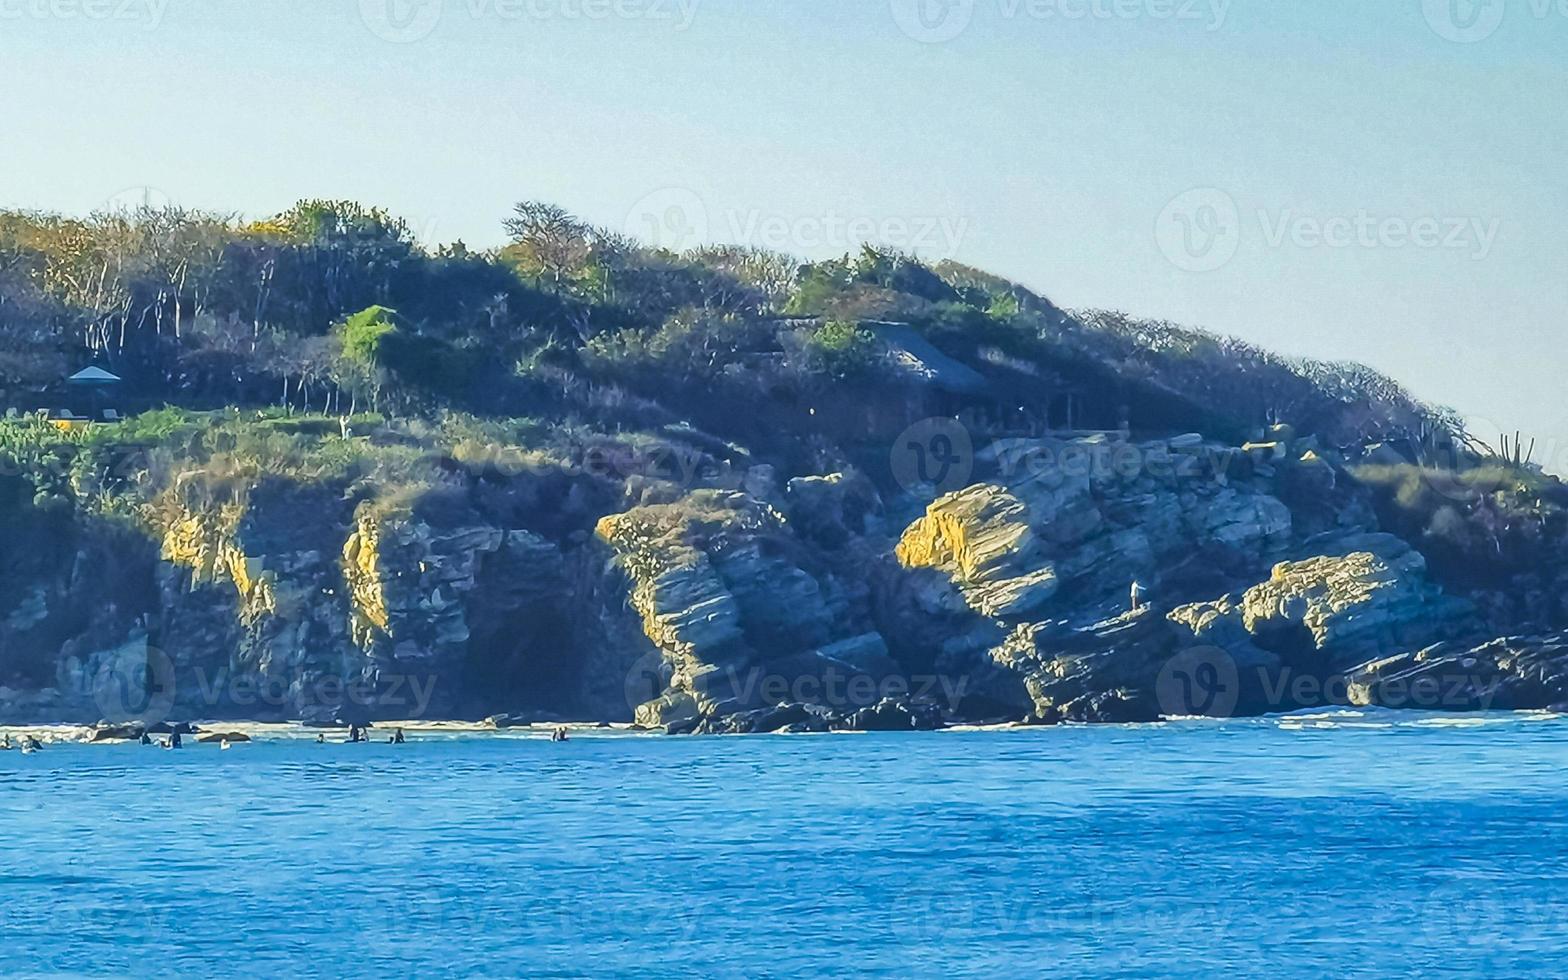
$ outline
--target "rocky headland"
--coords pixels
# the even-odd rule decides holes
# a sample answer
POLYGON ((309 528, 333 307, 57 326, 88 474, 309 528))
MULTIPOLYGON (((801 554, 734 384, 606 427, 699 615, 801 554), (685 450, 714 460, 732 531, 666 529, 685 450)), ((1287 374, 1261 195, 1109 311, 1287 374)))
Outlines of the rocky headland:
POLYGON ((957 723, 1141 722, 1179 715, 1247 715, 1336 703, 1453 710, 1546 708, 1568 700, 1568 641, 1560 634, 1497 637, 1482 610, 1487 598, 1444 589, 1417 548, 1380 528, 1373 499, 1333 453, 1281 430, 1263 451, 1190 436, 1140 441, 1110 437, 1005 439, 976 454, 972 483, 945 495, 921 486, 886 495, 858 471, 779 480, 770 466, 720 469, 712 487, 643 484, 644 502, 594 518, 581 474, 514 472, 505 479, 535 482, 536 506, 577 529, 552 538, 536 528, 345 504, 340 493, 263 485, 225 503, 197 495, 163 511, 156 536, 57 522, 73 546, 32 556, 28 588, 0 623, 0 647, 31 665, 32 686, 0 689, 0 714, 8 723, 247 718, 331 725, 381 719, 491 717, 498 726, 550 718, 626 722, 676 733, 929 729, 957 723), (1143 589, 1142 609, 1132 609, 1131 583, 1143 589))
POLYGON ((1496 448, 1473 437, 1457 414, 1419 402, 1390 379, 1355 364, 1287 360, 1224 337, 1101 311, 1065 311, 1030 289, 970 267, 873 249, 821 263, 729 246, 678 254, 638 244, 536 201, 518 205, 503 249, 425 248, 390 214, 347 202, 308 201, 262 222, 167 208, 82 218, 0 211, 0 723, 170 724, 234 720, 340 725, 390 719, 613 722, 678 733, 926 729, 961 723, 1141 722, 1182 715, 1248 715, 1330 704, 1457 710, 1549 708, 1568 699, 1568 487, 1531 462, 1517 436, 1496 448))

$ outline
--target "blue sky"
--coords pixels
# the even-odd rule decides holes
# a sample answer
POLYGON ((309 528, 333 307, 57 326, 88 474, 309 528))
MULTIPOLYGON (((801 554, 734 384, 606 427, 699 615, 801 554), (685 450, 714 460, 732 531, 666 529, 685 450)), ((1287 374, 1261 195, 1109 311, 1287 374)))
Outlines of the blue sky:
POLYGON ((142 197, 263 215, 310 195, 376 202, 406 216, 426 240, 497 244, 508 206, 522 197, 554 200, 591 220, 673 244, 739 239, 823 258, 867 238, 981 266, 1027 283, 1065 305, 1116 308, 1227 332, 1287 353, 1365 361, 1473 417, 1479 435, 1518 428, 1539 436, 1557 468, 1568 468, 1568 405, 1561 396, 1568 332, 1568 0, 501 0, 0 0, 0 204, 78 212, 142 197))

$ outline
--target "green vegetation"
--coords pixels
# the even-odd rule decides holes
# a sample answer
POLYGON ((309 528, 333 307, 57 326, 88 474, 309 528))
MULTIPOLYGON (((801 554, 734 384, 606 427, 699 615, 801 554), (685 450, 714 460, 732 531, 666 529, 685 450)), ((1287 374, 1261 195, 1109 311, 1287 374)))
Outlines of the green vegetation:
POLYGON ((1352 470, 1356 479, 1373 490, 1381 519, 1393 531, 1418 544, 1445 578, 1474 585, 1500 585, 1523 569, 1543 568, 1560 562, 1561 543, 1568 534, 1568 487, 1535 469, 1509 462, 1478 463, 1468 469, 1444 469, 1406 465, 1359 466, 1352 470))
MULTIPOLYGON (((1057 424, 1063 391, 1075 393, 1077 425, 1112 429, 1129 413, 1135 428, 1156 432, 1195 429, 1232 440, 1282 417, 1332 447, 1456 426, 1450 416, 1417 403, 1393 382, 1361 367, 1289 361, 1207 333, 1103 312, 1069 313, 1027 288, 977 269, 867 246, 851 256, 811 263, 762 249, 716 245, 679 254, 649 247, 548 204, 523 201, 503 224, 511 241, 495 251, 419 244, 407 223, 379 209, 350 202, 313 200, 260 222, 174 207, 77 216, 0 211, 0 401, 19 411, 71 406, 59 380, 87 363, 98 363, 126 379, 112 397, 129 422, 66 434, 25 418, 0 423, 0 458, 40 506, 133 515, 169 493, 237 494, 269 480, 330 489, 353 502, 400 499, 449 486, 453 468, 491 472, 520 460, 570 468, 594 452, 694 454, 716 467, 769 463, 787 475, 857 462, 874 474, 890 440, 915 417, 955 411, 948 393, 895 355, 883 323, 905 323, 942 355, 983 378, 983 392, 966 376, 980 417, 1004 402, 1010 416, 1057 424)), ((647 488, 617 472, 599 489, 634 498, 647 488)))
POLYGON ((396 312, 383 306, 375 305, 351 316, 341 326, 341 340, 344 357, 366 369, 381 367, 383 341, 390 335, 397 333, 398 328, 394 320, 396 312))
POLYGON ((854 322, 843 320, 828 320, 811 335, 809 346, 813 361, 824 373, 839 379, 851 378, 871 372, 875 364, 876 350, 874 336, 854 322))

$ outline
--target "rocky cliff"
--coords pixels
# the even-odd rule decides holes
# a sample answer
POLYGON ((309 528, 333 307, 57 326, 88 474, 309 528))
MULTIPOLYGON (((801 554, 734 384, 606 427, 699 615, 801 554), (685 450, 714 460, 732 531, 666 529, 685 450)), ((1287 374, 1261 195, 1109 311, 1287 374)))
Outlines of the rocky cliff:
POLYGON ((939 497, 920 487, 881 491, 855 470, 799 477, 780 486, 767 466, 683 486, 661 479, 594 515, 581 485, 554 484, 507 520, 473 502, 492 476, 456 475, 443 492, 471 502, 443 513, 356 501, 351 487, 260 482, 235 495, 178 487, 132 526, 43 513, 24 499, 14 503, 0 581, 0 717, 10 721, 234 718, 297 719, 318 723, 414 717, 590 718, 682 732, 926 728, 957 721, 1141 721, 1179 714, 1257 713, 1330 702, 1449 708, 1542 707, 1568 700, 1567 641, 1551 637, 1493 640, 1471 601, 1443 590, 1412 543, 1381 530, 1366 497, 1321 450, 1284 433, 1272 442, 1233 448, 1195 437, 1135 442, 1110 438, 1008 440, 978 455, 971 483, 939 497), (1145 606, 1131 608, 1135 581, 1145 606))

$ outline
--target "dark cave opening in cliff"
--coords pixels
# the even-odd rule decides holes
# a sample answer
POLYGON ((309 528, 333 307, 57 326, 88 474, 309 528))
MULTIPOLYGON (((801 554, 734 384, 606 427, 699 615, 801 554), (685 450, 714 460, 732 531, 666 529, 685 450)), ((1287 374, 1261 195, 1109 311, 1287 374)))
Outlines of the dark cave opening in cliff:
POLYGON ((561 609, 532 607, 488 629, 476 630, 470 640, 464 675, 463 704, 467 712, 476 716, 537 712, 565 716, 579 709, 582 659, 569 617, 561 609))

